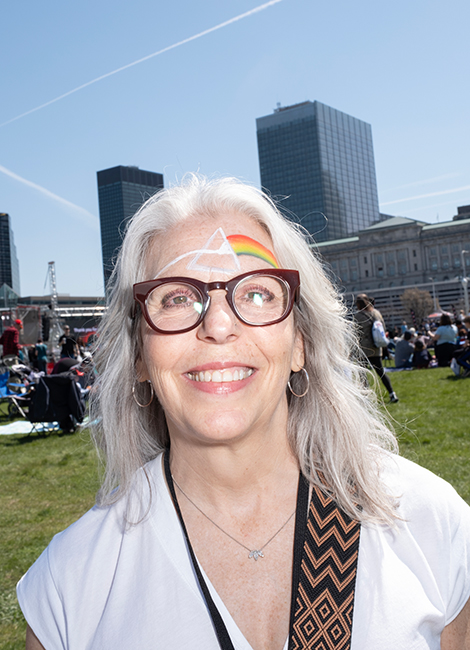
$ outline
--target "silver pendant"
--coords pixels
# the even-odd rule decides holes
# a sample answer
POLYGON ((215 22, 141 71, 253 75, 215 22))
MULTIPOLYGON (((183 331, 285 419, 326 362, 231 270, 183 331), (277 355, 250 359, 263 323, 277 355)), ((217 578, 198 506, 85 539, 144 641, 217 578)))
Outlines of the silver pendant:
POLYGON ((264 555, 262 551, 260 550, 254 550, 250 552, 249 557, 249 558, 253 558, 256 562, 257 561, 259 557, 264 558, 264 555))

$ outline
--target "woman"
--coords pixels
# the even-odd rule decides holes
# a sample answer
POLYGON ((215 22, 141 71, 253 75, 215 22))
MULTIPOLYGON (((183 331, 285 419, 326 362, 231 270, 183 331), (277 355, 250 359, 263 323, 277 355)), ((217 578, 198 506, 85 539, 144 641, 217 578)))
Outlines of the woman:
POLYGON ((18 585, 19 600, 29 625, 26 648, 123 648, 260 649, 315 648, 462 648, 468 632, 470 510, 447 483, 393 454, 395 439, 378 415, 371 393, 363 387, 362 370, 350 361, 355 342, 343 305, 295 226, 282 218, 272 203, 258 191, 228 178, 214 182, 192 177, 180 186, 161 192, 145 204, 130 223, 115 272, 110 304, 102 327, 97 355, 99 443, 107 458, 107 477, 98 496, 98 505, 54 540, 18 585))
POLYGON ((382 348, 376 346, 372 334, 372 327, 375 321, 379 321, 385 331, 385 324, 381 313, 374 306, 371 298, 364 293, 357 295, 356 302, 357 312, 353 315, 358 327, 359 343, 362 353, 362 357, 376 372, 389 394, 390 402, 395 403, 399 401, 399 399, 394 391, 390 380, 386 373, 382 363, 382 348))
POLYGON ((442 313, 440 319, 439 326, 432 336, 433 340, 435 343, 435 352, 439 367, 445 367, 450 365, 451 360, 456 348, 458 333, 457 327, 452 324, 452 320, 449 314, 445 313, 442 313))

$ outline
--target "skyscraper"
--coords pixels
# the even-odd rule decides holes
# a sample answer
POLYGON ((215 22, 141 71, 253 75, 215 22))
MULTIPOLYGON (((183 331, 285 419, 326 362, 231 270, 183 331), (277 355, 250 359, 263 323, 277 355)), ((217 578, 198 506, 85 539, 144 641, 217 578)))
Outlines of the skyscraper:
POLYGON ((307 101, 288 107, 278 107, 273 114, 257 119, 257 131, 261 185, 287 209, 287 216, 299 221, 318 241, 340 239, 369 226, 380 219, 371 128, 369 124, 318 102, 307 101))
POLYGON ((104 280, 106 286, 113 269, 116 256, 121 245, 125 227, 127 221, 150 196, 163 187, 163 174, 142 170, 134 166, 118 166, 97 172, 101 236, 104 280))
POLYGON ((8 285, 19 297, 20 293, 20 287, 19 264, 16 252, 16 248, 14 241, 13 231, 11 227, 9 214, 5 213, 0 213, 0 288, 4 284, 8 285))

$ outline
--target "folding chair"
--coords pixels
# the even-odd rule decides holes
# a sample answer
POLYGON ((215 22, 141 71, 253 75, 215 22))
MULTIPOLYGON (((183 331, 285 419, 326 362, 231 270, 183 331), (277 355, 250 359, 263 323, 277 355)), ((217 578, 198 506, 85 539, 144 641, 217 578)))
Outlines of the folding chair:
POLYGON ((77 423, 82 423, 85 412, 85 401, 75 377, 69 373, 45 376, 39 378, 32 395, 27 418, 34 425, 31 433, 36 430, 35 424, 41 423, 58 422, 60 429, 65 432, 71 432, 75 431, 77 423))
POLYGON ((9 386, 10 380, 10 372, 8 369, 0 375, 0 402, 8 402, 8 414, 10 418, 20 415, 25 418, 27 417, 24 408, 29 403, 29 398, 16 391, 12 391, 9 386))

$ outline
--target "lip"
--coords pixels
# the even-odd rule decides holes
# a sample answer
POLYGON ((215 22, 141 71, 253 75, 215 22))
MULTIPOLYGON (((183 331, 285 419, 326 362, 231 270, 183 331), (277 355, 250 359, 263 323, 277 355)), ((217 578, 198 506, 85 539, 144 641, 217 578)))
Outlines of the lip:
POLYGON ((189 373, 195 373, 205 371, 224 370, 230 368, 253 368, 256 372, 256 369, 250 364, 242 363, 239 361, 214 361, 199 365, 187 371, 189 373))
MULTIPOLYGON (((203 392, 215 395, 228 395, 239 391, 246 387, 253 379, 257 373, 255 368, 252 375, 242 380, 227 382, 200 382, 192 380, 185 374, 183 376, 190 386, 199 392, 203 392)), ((198 369, 190 372, 196 372, 206 370, 221 370, 228 367, 248 367, 228 363, 223 366, 211 364, 206 364, 203 366, 198 366, 198 369)))

